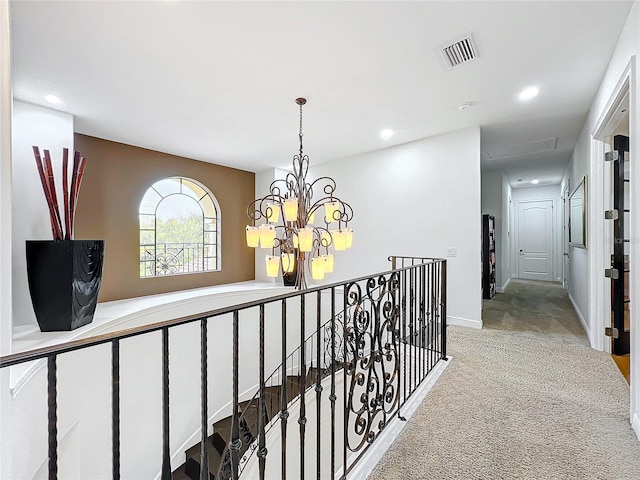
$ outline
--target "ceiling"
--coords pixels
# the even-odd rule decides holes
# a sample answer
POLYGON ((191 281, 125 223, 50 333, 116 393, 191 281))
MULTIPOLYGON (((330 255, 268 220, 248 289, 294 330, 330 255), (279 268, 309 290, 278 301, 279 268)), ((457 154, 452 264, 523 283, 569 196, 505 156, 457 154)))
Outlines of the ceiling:
POLYGON ((256 172, 272 167, 287 167, 297 150, 298 108, 293 99, 302 95, 309 100, 304 109, 304 145, 313 165, 476 125, 481 125, 483 169, 503 169, 514 186, 535 176, 543 183, 559 182, 631 6, 629 1, 589 1, 297 2, 192 2, 175 0, 148 2, 12 2, 12 65, 15 98, 46 106, 45 95, 56 94, 63 102, 55 108, 74 114, 76 132, 256 172), (444 66, 439 48, 471 32, 478 50, 478 58, 449 70, 444 66), (528 102, 518 101, 518 92, 532 84, 540 88, 539 96, 528 102), (394 129, 394 136, 386 142, 378 134, 384 128, 394 129), (467 101, 472 106, 462 112, 457 106, 467 101))

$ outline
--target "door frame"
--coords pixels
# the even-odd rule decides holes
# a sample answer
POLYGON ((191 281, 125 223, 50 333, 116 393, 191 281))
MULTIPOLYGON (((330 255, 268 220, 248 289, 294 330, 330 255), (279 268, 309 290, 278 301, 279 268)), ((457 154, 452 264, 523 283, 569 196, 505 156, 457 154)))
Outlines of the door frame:
POLYGON ((561 193, 562 207, 562 242, 561 247, 562 253, 560 261, 561 261, 562 277, 562 285, 565 291, 569 292, 570 286, 570 268, 568 268, 570 263, 569 226, 569 217, 568 210, 570 191, 570 179, 568 178, 561 193))
MULTIPOLYGON (((609 259, 606 255, 606 247, 603 233, 603 216, 605 195, 609 198, 611 188, 609 180, 605 182, 604 154, 607 149, 606 138, 608 129, 612 129, 614 118, 623 99, 628 95, 629 115, 630 156, 631 160, 630 169, 630 179, 633 184, 640 186, 640 120, 637 115, 640 104, 639 81, 637 67, 637 57, 633 54, 625 67, 605 105, 591 135, 591 158, 589 171, 592 179, 589 197, 591 208, 589 214, 592 245, 593 250, 589 257, 590 279, 589 284, 590 306, 589 311, 594 332, 591 340, 592 348, 610 352, 611 343, 608 337, 604 336, 604 328, 610 324, 610 283, 606 289, 603 269, 609 259)), ((632 240, 630 252, 630 286, 629 293, 631 298, 640 299, 640 210, 631 215, 630 233, 632 240)), ((630 380, 630 419, 632 427, 640 440, 640 369, 632 369, 630 380)), ((630 304, 631 331, 630 348, 630 361, 632 365, 640 365, 640 317, 636 305, 630 304)), ((630 200, 632 205, 640 205, 640 188, 633 188, 630 200)))
POLYGON ((520 270, 519 237, 520 218, 519 211, 520 203, 528 203, 535 202, 550 201, 552 205, 551 236, 551 269, 552 277, 551 281, 557 281, 557 269, 556 234, 556 219, 557 205, 556 198, 550 197, 552 198, 543 197, 545 198, 523 199, 516 200, 513 210, 515 223, 513 225, 515 234, 514 237, 514 243, 513 254, 515 258, 513 274, 518 278, 520 278, 520 270))
MULTIPOLYGON (((611 267, 610 257, 613 251, 612 246, 612 226, 609 221, 604 220, 604 211, 608 208, 612 208, 611 203, 613 197, 612 176, 609 169, 605 169, 604 154, 613 148, 611 135, 619 120, 619 110, 625 102, 629 103, 631 65, 630 61, 610 98, 592 134, 592 148, 591 177, 589 199, 593 207, 590 212, 589 238, 596 242, 592 244, 593 252, 590 259, 591 276, 590 301, 590 309, 592 316, 596 320, 593 325, 591 344, 594 349, 604 351, 608 353, 612 353, 611 338, 604 334, 605 328, 611 326, 611 280, 604 277, 604 269, 611 267)), ((629 114, 633 115, 630 108, 629 114)), ((632 284, 636 282, 629 280, 632 284)))

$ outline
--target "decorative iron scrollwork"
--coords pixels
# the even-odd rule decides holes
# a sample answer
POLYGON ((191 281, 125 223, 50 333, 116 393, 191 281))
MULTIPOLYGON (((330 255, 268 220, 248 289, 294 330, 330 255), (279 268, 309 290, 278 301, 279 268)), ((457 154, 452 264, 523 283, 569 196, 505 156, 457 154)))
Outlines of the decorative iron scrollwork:
POLYGON ((400 367, 399 344, 399 277, 396 273, 367 280, 364 288, 358 282, 348 285, 345 293, 348 314, 352 321, 345 326, 345 372, 348 391, 347 400, 347 447, 355 453, 374 440, 385 427, 392 414, 397 410, 399 399, 399 371, 400 367))

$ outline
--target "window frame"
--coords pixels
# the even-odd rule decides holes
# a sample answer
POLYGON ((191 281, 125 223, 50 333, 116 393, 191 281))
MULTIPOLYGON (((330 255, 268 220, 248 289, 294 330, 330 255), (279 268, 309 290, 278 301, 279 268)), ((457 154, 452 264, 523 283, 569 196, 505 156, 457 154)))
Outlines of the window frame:
POLYGON ((217 272, 222 270, 221 259, 221 210, 217 199, 210 189, 197 180, 183 176, 169 176, 154 181, 144 192, 138 206, 138 245, 139 249, 138 262, 139 279, 161 278, 185 275, 217 272), (148 262, 143 253, 143 248, 153 247, 154 254, 151 261, 157 261, 158 252, 157 233, 158 228, 157 221, 157 212, 159 207, 165 199, 177 195, 183 195, 196 202, 202 215, 202 236, 200 244, 203 253, 202 257, 203 267, 207 259, 214 260, 215 268, 192 271, 181 271, 173 273, 158 273, 155 269, 155 274, 143 275, 143 272, 149 272, 148 262), (162 194, 156 186, 160 183, 167 180, 177 180, 179 184, 178 191, 162 194), (143 213, 143 209, 149 211, 149 208, 143 208, 143 201, 152 190, 159 198, 153 206, 153 213, 143 213), (142 232, 153 232, 153 243, 143 243, 142 232), (143 217, 153 217, 153 228, 143 228, 143 217), (208 198, 211 202, 214 216, 207 216, 206 212, 207 208, 203 203, 208 198), (213 220, 216 229, 207 230, 207 220, 213 220), (205 256, 206 248, 212 249, 215 245, 215 251, 213 255, 205 256), (213 234, 215 243, 207 243, 207 234, 213 234), (202 196, 187 184, 192 184, 203 191, 202 196), (188 189, 192 194, 184 193, 184 189, 188 189))

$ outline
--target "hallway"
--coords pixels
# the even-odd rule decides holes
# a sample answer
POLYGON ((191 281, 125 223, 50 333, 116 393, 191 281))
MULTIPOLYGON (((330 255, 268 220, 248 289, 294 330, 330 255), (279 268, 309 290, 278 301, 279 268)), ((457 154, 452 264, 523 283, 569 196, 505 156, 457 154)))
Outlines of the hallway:
POLYGON ((484 328, 518 333, 530 336, 537 336, 542 335, 549 340, 576 345, 589 346, 587 337, 578 317, 560 283, 532 281, 514 279, 509 284, 504 293, 495 295, 491 300, 484 300, 484 307, 482 316, 484 328))
POLYGON ((587 339, 566 295, 559 284, 513 280, 505 293, 485 302, 484 316, 485 326, 482 330, 453 326, 448 328, 449 351, 452 361, 369 478, 373 480, 391 478, 415 479, 436 478, 467 479, 636 479, 640 478, 640 444, 629 423, 629 388, 609 355, 589 348, 587 339))

